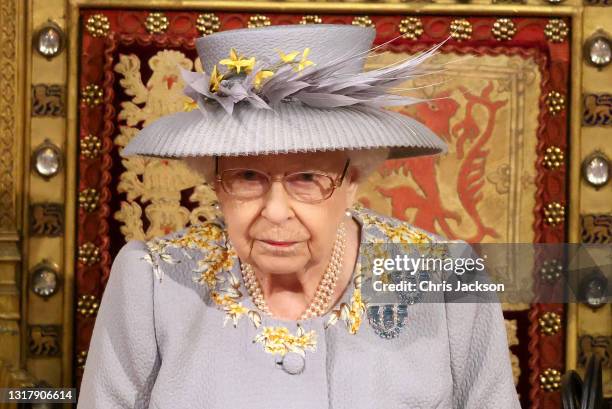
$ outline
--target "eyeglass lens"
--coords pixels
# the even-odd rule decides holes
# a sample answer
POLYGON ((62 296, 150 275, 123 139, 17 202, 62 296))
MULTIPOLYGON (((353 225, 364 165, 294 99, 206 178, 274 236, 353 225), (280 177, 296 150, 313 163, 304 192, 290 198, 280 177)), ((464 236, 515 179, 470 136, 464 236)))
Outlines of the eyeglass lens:
MULTIPOLYGON (((283 184, 286 190, 291 196, 297 200, 305 202, 314 202, 326 199, 333 193, 334 187, 334 181, 330 176, 314 172, 300 172, 288 175, 283 178, 283 184)), ((223 186, 228 193, 243 198, 254 198, 262 196, 269 190, 271 182, 268 175, 260 171, 249 169, 235 169, 223 171, 221 177, 223 186)))

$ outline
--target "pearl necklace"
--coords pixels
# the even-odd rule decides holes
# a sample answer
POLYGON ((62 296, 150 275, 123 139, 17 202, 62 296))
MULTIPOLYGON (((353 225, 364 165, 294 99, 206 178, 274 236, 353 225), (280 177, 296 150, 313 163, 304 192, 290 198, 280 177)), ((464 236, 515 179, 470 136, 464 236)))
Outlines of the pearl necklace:
MULTIPOLYGON (((344 252, 346 245, 346 231, 344 223, 341 223, 338 229, 330 261, 323 276, 316 289, 313 299, 307 308, 300 316, 299 320, 303 320, 322 315, 328 310, 331 299, 335 289, 339 273, 342 269, 344 252)), ((245 286, 253 302, 258 309, 268 315, 271 315, 269 308, 265 300, 258 280, 251 265, 247 263, 241 263, 241 269, 245 286)))

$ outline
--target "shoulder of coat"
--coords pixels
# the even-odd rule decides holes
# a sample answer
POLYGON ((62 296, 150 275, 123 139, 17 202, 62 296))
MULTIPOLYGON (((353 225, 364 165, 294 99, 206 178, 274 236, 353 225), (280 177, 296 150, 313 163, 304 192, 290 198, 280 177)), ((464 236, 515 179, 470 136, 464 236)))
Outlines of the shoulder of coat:
POLYGON ((433 242, 445 242, 449 240, 437 234, 418 227, 407 221, 379 213, 374 210, 360 206, 354 209, 354 215, 361 221, 364 228, 370 233, 380 233, 390 239, 390 241, 401 241, 408 240, 420 243, 433 242))

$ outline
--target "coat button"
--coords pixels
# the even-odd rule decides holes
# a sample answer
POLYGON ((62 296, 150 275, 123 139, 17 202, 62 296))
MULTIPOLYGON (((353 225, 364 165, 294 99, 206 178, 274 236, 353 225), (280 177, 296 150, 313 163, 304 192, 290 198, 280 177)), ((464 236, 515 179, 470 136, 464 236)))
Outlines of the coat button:
POLYGON ((277 363, 285 372, 291 375, 298 375, 302 373, 305 369, 305 358, 299 354, 294 352, 287 352, 277 363))

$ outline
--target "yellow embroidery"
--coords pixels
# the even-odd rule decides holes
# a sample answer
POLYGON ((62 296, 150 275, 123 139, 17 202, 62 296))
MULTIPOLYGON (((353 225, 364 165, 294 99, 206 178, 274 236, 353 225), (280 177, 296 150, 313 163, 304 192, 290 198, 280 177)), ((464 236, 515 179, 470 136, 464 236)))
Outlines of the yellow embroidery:
MULTIPOLYGON (((168 264, 175 264, 181 261, 176 260, 167 252, 168 248, 176 248, 182 250, 186 257, 194 258, 185 251, 194 248, 201 256, 196 262, 194 280, 208 288, 211 299, 218 308, 225 312, 224 327, 229 321, 236 327, 244 315, 257 328, 261 327, 262 317, 258 311, 244 306, 240 301, 244 296, 240 290, 241 282, 232 271, 238 262, 238 256, 228 240, 225 227, 215 222, 206 222, 188 227, 185 231, 169 238, 157 238, 146 243, 150 253, 143 258, 153 266, 155 273, 161 279, 160 260, 168 264)), ((437 244, 433 238, 405 223, 392 223, 388 220, 359 209, 355 209, 356 216, 361 220, 363 230, 367 235, 367 243, 373 243, 378 241, 410 244, 419 244, 432 245, 437 244), (383 238, 379 239, 371 232, 374 227, 383 238)), ((316 347, 316 333, 312 330, 307 332, 298 324, 297 332, 293 334, 285 326, 263 327, 252 341, 262 345, 265 352, 283 355, 290 351, 304 355, 305 351, 314 351, 316 347)), ((368 302, 362 298, 361 286, 362 280, 361 267, 358 263, 353 281, 353 292, 348 303, 342 303, 339 308, 331 311, 325 325, 325 329, 342 319, 349 334, 356 334, 362 323, 368 302)))
POLYGON ((348 329, 351 334, 355 334, 361 325, 362 317, 365 312, 366 308, 365 303, 363 302, 360 289, 356 289, 353 294, 350 301, 350 307, 346 313, 346 321, 348 329))
POLYGON ((241 317, 249 312, 249 309, 245 307, 240 303, 231 301, 226 303, 224 308, 226 315, 223 326, 231 319, 233 323, 234 327, 237 327, 238 321, 241 317))
POLYGON ((211 242, 216 242, 222 240, 224 235, 224 231, 218 224, 212 223, 203 223, 189 226, 185 234, 176 238, 166 240, 175 247, 183 247, 195 249, 201 249, 208 250, 211 246, 211 242))
POLYGON ((325 329, 334 324, 339 320, 343 320, 350 334, 356 334, 362 322, 362 317, 366 310, 366 304, 362 298, 361 287, 362 276, 360 272, 360 265, 357 268, 358 273, 354 280, 354 289, 349 304, 345 303, 342 303, 339 308, 330 312, 330 316, 325 324, 325 329))
MULTIPOLYGON (((413 252, 418 249, 418 254, 441 258, 448 254, 448 247, 446 243, 437 241, 429 234, 418 229, 406 222, 391 222, 387 219, 382 217, 364 212, 361 215, 364 227, 375 228, 380 234, 381 238, 373 238, 369 240, 370 243, 379 244, 385 244, 390 243, 400 245, 407 251, 413 252)), ((385 246, 375 246, 367 250, 374 256, 374 252, 385 252, 385 246)), ((379 258, 387 258, 389 254, 383 253, 375 256, 379 258)), ((360 212, 361 208, 355 210, 360 212)))
POLYGON ((208 245, 204 254, 203 258, 199 259, 197 262, 198 267, 196 271, 202 273, 198 282, 213 288, 217 283, 219 275, 226 271, 231 271, 233 267, 235 258, 237 255, 233 248, 226 249, 225 247, 217 246, 212 247, 208 245))
POLYGON ((284 355, 288 352, 294 352, 304 356, 306 350, 314 351, 316 348, 316 334, 314 330, 305 332, 302 326, 298 324, 298 328, 295 335, 291 334, 287 328, 279 326, 275 327, 264 327, 262 331, 255 337, 254 342, 262 344, 264 348, 264 351, 275 355, 284 355))

